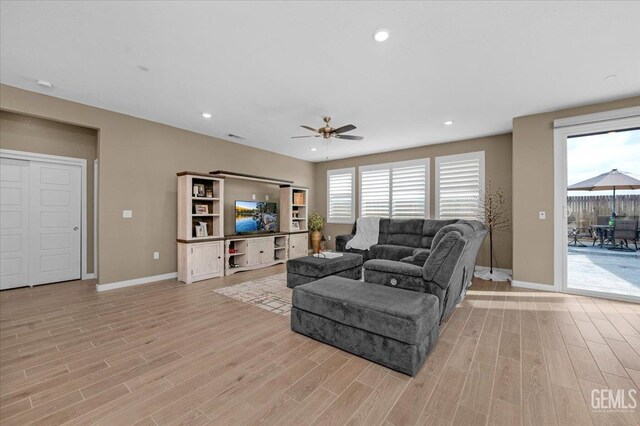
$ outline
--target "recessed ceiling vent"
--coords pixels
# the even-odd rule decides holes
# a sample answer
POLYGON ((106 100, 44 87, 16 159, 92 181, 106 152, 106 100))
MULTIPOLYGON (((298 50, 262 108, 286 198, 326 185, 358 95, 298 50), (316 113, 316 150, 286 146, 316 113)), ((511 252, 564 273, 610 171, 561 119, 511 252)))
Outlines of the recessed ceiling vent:
POLYGON ((231 138, 242 140, 246 139, 245 138, 241 136, 235 134, 229 133, 227 136, 231 138))

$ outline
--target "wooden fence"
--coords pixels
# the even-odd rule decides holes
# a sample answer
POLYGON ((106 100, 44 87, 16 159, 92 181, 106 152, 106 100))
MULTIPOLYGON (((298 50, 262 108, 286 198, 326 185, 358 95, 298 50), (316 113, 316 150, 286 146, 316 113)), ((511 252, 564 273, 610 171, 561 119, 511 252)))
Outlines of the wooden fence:
MULTIPOLYGON (((598 195, 596 196, 571 196, 567 197, 569 213, 569 223, 575 223, 580 226, 587 226, 596 223, 596 216, 609 216, 612 211, 613 195, 598 195)), ((640 216, 640 194, 633 194, 631 195, 620 195, 616 196, 616 212, 618 216, 640 216)))

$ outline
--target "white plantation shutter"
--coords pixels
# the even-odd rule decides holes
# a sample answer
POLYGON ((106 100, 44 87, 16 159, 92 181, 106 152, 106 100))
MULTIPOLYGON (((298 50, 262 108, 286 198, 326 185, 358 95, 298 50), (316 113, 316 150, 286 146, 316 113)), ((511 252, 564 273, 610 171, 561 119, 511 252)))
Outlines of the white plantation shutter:
POLYGON ((396 218, 401 217, 412 218, 410 217, 427 218, 427 205, 426 201, 427 191, 427 176, 428 164, 415 164, 413 165, 401 166, 392 168, 392 205, 391 216, 396 218))
POLYGON ((355 174, 355 168, 350 168, 346 169, 332 170, 327 171, 327 219, 328 223, 353 223, 355 220, 354 192, 355 174))
POLYGON ((388 169, 376 170, 363 170, 361 167, 361 177, 360 181, 361 185, 360 189, 361 217, 372 216, 389 217, 390 196, 389 192, 390 184, 389 180, 390 172, 388 169))
POLYGON ((456 155, 436 157, 436 215, 438 219, 476 219, 480 190, 484 188, 484 151, 456 155))
POLYGON ((417 217, 426 218, 428 211, 427 197, 428 191, 428 181, 429 159, 422 159, 402 162, 360 167, 360 217, 370 216, 391 217, 397 218, 404 217, 417 217))

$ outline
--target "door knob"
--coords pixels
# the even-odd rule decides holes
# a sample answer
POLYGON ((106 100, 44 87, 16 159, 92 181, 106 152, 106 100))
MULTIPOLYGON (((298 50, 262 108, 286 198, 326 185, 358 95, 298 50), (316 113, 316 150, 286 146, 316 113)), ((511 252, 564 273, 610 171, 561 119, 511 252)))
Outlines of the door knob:
POLYGON ((79 230, 79 226, 78 228, 77 226, 73 228, 74 231, 78 231, 79 230))

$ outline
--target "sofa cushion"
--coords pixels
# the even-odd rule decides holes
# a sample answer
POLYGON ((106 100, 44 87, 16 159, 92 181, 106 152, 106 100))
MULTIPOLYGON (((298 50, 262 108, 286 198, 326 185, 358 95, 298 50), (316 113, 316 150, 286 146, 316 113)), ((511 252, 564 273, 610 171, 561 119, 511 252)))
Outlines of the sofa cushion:
POLYGON ((423 270, 422 268, 400 262, 381 259, 373 259, 364 263, 365 270, 369 271, 373 270, 399 274, 408 276, 423 277, 423 270))
POLYGON ((387 218, 380 218, 379 225, 379 235, 378 244, 388 244, 387 240, 389 232, 390 222, 391 224, 391 219, 387 218))
POLYGON ((447 220, 430 220, 428 219, 424 221, 422 232, 421 247, 424 248, 432 248, 432 240, 439 230, 443 227, 457 222, 457 219, 447 220))
POLYGON ((378 244, 370 247, 370 259, 383 259, 394 260, 398 261, 403 258, 412 255, 414 248, 405 246, 397 245, 378 244))
POLYGON ((415 260, 413 256, 407 256, 409 257, 402 258, 400 261, 400 262, 409 264, 414 265, 420 267, 424 264, 424 261, 416 260, 415 260))
POLYGON ((428 338, 430 331, 439 324, 439 305, 437 297, 426 293, 422 293, 370 284, 344 278, 331 276, 314 282, 297 286, 293 291, 292 303, 295 308, 328 318, 340 323, 409 344, 416 344, 428 338))
POLYGON ((420 247, 421 245, 423 222, 424 224, 424 219, 391 219, 389 225, 388 234, 384 243, 384 244, 408 246, 413 247, 420 247))
POLYGON ((308 256, 292 259, 287 262, 287 272, 310 277, 320 278, 354 268, 362 266, 363 259, 361 255, 350 253, 343 253, 343 256, 329 259, 320 257, 308 256))

